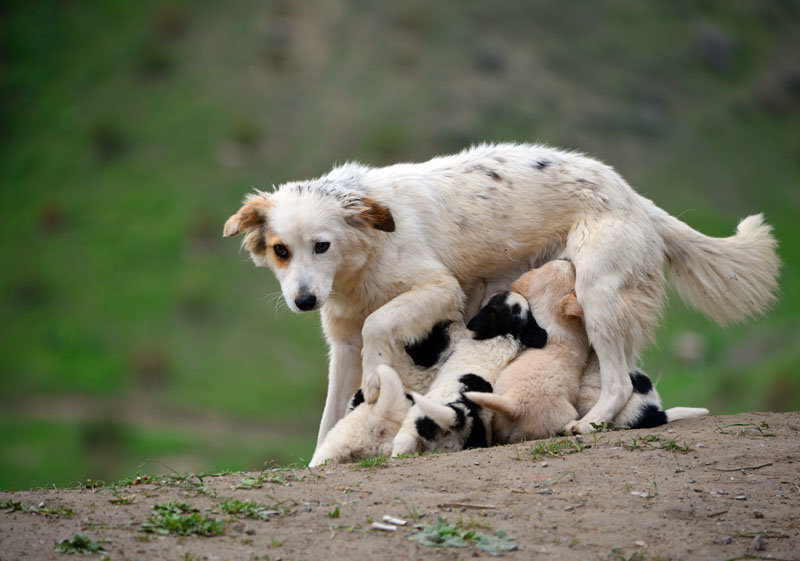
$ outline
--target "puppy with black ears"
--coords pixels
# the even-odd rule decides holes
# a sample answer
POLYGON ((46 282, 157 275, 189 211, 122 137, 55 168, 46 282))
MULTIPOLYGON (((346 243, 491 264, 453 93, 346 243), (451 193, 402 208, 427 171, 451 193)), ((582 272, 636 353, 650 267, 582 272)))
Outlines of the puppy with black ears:
POLYGON ((437 449, 449 451, 488 446, 492 442, 491 429, 491 412, 465 397, 470 392, 491 392, 498 373, 525 348, 545 346, 548 334, 536 322, 524 297, 512 292, 494 296, 467 325, 465 332, 456 345, 451 356, 441 367, 428 392, 424 395, 412 392, 414 402, 393 442, 392 456, 437 449))

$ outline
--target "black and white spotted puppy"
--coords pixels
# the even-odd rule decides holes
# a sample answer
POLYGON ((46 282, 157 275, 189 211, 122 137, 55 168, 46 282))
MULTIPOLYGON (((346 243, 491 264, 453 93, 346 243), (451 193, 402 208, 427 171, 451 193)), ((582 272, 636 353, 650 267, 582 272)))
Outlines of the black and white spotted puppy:
MULTIPOLYGON (((611 421, 616 427, 626 427, 632 429, 652 428, 682 419, 696 418, 709 414, 708 409, 692 407, 674 407, 663 410, 660 396, 648 375, 640 370, 636 370, 629 373, 633 388, 633 393, 624 406, 611 421)), ((599 397, 601 389, 600 368, 596 353, 591 352, 585 369, 582 375, 580 390, 576 407, 580 418, 590 410, 599 397)))
POLYGON ((519 294, 506 292, 494 296, 466 326, 452 326, 451 336, 456 342, 448 359, 442 364, 426 395, 412 392, 414 402, 393 441, 392 456, 435 449, 453 451, 471 447, 485 447, 491 443, 491 413, 465 397, 464 393, 470 391, 491 392, 493 384, 499 372, 524 349, 530 347, 541 348, 546 344, 547 334, 535 321, 526 299, 519 294))

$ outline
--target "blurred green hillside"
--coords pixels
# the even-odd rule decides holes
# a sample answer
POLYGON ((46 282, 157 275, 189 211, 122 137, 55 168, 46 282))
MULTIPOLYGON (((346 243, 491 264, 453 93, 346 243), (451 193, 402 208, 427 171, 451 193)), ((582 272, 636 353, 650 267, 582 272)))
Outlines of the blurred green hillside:
POLYGON ((715 413, 800 407, 800 1, 637 2, 405 2, 233 0, 226 2, 7 1, 0 8, 0 432, 0 488, 60 484, 91 478, 114 479, 137 471, 240 469, 310 457, 325 393, 326 352, 317 317, 288 313, 269 270, 254 269, 236 241, 220 239, 223 224, 249 190, 324 173, 335 163, 353 159, 379 165, 455 151, 479 141, 539 141, 588 153, 616 167, 642 194, 704 233, 725 237, 746 214, 763 211, 775 230, 784 264, 780 301, 766 317, 724 330, 672 298, 658 341, 644 356, 643 366, 658 382, 665 404, 707 406, 715 413))

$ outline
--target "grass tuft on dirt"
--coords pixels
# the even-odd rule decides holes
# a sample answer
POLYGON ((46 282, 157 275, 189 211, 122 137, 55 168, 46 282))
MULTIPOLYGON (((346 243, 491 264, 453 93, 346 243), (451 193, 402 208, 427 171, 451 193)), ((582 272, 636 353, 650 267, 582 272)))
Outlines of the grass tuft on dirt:
POLYGON ((479 548, 494 553, 500 553, 520 549, 519 545, 503 531, 499 530, 493 535, 467 528, 460 520, 455 524, 448 524, 445 519, 439 517, 436 524, 423 526, 421 531, 411 535, 409 539, 430 547, 466 547, 471 544, 479 548))
POLYGON ((106 550, 99 544, 101 543, 91 540, 88 536, 81 534, 76 534, 70 539, 62 539, 56 546, 56 550, 59 551, 70 554, 89 554, 104 551, 106 550))
POLYGON ((148 533, 158 533, 162 535, 176 534, 181 535, 194 535, 212 536, 222 534, 225 528, 225 522, 200 514, 198 509, 184 502, 174 500, 167 503, 153 506, 154 513, 146 523, 142 525, 142 530, 148 533))

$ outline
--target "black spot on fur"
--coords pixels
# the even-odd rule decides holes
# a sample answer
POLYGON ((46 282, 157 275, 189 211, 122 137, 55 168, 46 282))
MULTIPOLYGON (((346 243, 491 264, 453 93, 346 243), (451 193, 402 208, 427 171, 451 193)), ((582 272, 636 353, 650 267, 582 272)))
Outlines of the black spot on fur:
POLYGON ((651 392, 653 388, 650 378, 644 373, 639 370, 629 373, 630 378, 633 385, 633 392, 640 394, 647 394, 651 392))
POLYGON ((479 448, 488 447, 488 441, 487 439, 486 428, 482 420, 477 415, 473 417, 473 421, 470 433, 464 443, 464 448, 479 448))
POLYGON ((449 428, 452 430, 460 430, 465 426, 466 422, 466 416, 460 402, 454 402, 447 405, 454 411, 456 415, 456 419, 454 424, 449 428))
POLYGON ((640 412, 640 413, 636 420, 631 424, 630 428, 634 429, 651 428, 663 425, 667 423, 666 413, 653 404, 647 404, 640 412))
POLYGON ((463 385, 462 392, 474 391, 477 392, 486 392, 490 393, 493 392, 493 388, 490 382, 478 375, 471 373, 463 375, 459 378, 459 382, 463 385))
POLYGON ((421 417, 416 419, 415 425, 417 434, 424 439, 430 441, 434 440, 441 429, 437 424, 427 417, 421 417))
POLYGON ((529 348, 545 348, 547 341, 547 331, 539 325, 530 311, 528 313, 528 319, 524 328, 518 336, 523 345, 529 348))
POLYGON ((450 345, 450 337, 448 332, 448 328, 451 323, 449 320, 436 324, 424 338, 412 344, 405 345, 405 349, 416 365, 426 368, 430 368, 438 362, 443 352, 450 345))
POLYGON ((501 177, 496 171, 492 170, 487 170, 486 174, 491 178, 496 181, 501 181, 501 177))
POLYGON ((412 395, 408 393, 405 393, 405 396, 407 400, 409 400, 413 405, 415 402, 415 401, 412 395))
POLYGON ((362 389, 359 388, 355 393, 350 404, 350 410, 354 409, 365 401, 362 389))
POLYGON ((541 171, 542 170, 546 169, 551 163, 550 161, 545 159, 540 159, 542 160, 538 160, 532 164, 536 169, 541 171))

